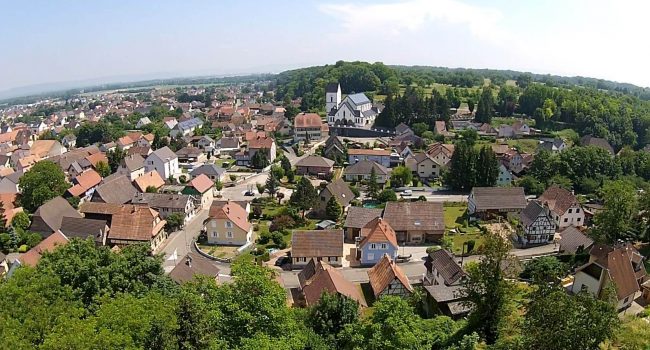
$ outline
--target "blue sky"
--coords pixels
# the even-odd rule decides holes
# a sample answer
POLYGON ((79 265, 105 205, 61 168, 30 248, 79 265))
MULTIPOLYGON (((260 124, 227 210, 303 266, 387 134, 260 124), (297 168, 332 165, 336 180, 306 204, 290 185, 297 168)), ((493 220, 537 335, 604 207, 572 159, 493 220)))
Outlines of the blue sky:
POLYGON ((0 91, 33 84, 76 81, 120 81, 154 77, 261 72, 274 72, 307 65, 333 63, 337 60, 361 60, 391 64, 510 69, 547 73, 590 76, 650 86, 650 71, 646 63, 650 53, 645 15, 650 12, 650 1, 613 1, 561 0, 533 1, 495 0, 401 0, 211 1, 190 0, 178 1, 101 1, 22 1, 0 0, 0 91))

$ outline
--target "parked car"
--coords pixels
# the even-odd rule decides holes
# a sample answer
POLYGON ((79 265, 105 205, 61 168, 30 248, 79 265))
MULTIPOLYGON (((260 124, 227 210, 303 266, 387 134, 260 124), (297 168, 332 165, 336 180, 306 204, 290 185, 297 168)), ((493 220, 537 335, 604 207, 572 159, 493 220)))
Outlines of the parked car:
POLYGON ((279 267, 284 265, 290 262, 290 258, 287 256, 281 256, 276 260, 275 265, 279 267))

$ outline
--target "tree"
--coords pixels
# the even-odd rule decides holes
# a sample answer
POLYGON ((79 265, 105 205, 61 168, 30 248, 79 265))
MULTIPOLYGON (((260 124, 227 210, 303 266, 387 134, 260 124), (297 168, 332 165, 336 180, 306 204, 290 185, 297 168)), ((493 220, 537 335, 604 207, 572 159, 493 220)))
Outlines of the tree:
POLYGON ((491 120, 494 114, 494 98, 491 87, 483 87, 481 95, 478 103, 477 110, 475 116, 475 121, 483 123, 491 123, 491 120))
POLYGON ((292 167, 290 162, 288 158, 285 156, 282 157, 280 162, 281 166, 285 173, 285 176, 290 170, 291 172, 292 167))
POLYGON ((289 170, 285 172, 286 178, 287 176, 287 181, 290 183, 294 183, 295 179, 295 174, 294 170, 290 168, 289 170))
POLYGON ((179 230, 184 224, 184 215, 181 213, 173 213, 169 215, 168 215, 166 219, 166 223, 165 228, 168 232, 173 232, 179 230))
MULTIPOLYGON (((371 170, 370 178, 369 178, 367 186, 369 195, 372 199, 376 199, 378 195, 380 188, 380 187, 377 181, 377 176, 376 172, 375 167, 372 167, 371 170)), ((355 193, 355 194, 358 198, 358 194, 355 193)))
POLYGON ((111 173, 111 169, 109 165, 104 161, 99 161, 96 166, 96 169, 98 173, 101 177, 106 177, 110 175, 111 173))
POLYGON ((359 306, 354 300, 340 295, 341 294, 324 293, 317 304, 309 309, 307 319, 309 324, 315 333, 326 339, 332 348, 336 348, 336 341, 339 334, 347 324, 354 324, 358 321, 359 315, 359 306))
MULTIPOLYGON (((271 197, 275 195, 277 193, 280 184, 274 172, 271 172, 268 177, 266 183, 266 188, 268 191, 271 197)), ((280 170, 282 170, 281 167, 280 170)))
POLYGON ((568 294, 559 284, 540 284, 532 294, 528 305, 524 323, 525 334, 524 341, 524 349, 566 349, 570 350, 597 349, 602 342, 613 335, 619 323, 615 305, 615 301, 596 299, 586 291, 573 295, 568 294))
POLYGON ((158 191, 158 189, 154 186, 150 185, 146 187, 145 192, 148 193, 157 193, 158 191))
POLYGON ((522 278, 531 280, 537 284, 553 282, 557 281, 568 273, 568 267, 555 256, 544 256, 528 261, 521 275, 522 278))
POLYGON ((106 155, 107 156, 111 172, 116 172, 120 165, 122 161, 126 156, 126 151, 123 150, 119 148, 114 148, 116 149, 110 150, 108 151, 106 155))
POLYGON ((25 231, 28 229, 31 223, 29 217, 25 212, 21 211, 17 213, 16 213, 12 219, 11 224, 14 228, 19 229, 25 231))
POLYGON ((598 241, 609 243, 615 243, 618 239, 631 238, 635 238, 632 232, 633 224, 633 217, 637 212, 637 200, 635 188, 629 181, 617 180, 615 181, 608 181, 603 185, 600 196, 603 200, 604 204, 604 210, 600 211, 594 217, 594 226, 591 231, 591 235, 598 241))
POLYGON ((462 191, 467 191, 476 185, 478 173, 477 164, 477 154, 475 149, 466 142, 462 141, 456 144, 455 150, 449 163, 449 170, 446 174, 445 183, 452 187, 452 189, 462 191))
POLYGON ((305 217, 305 212, 313 207, 316 203, 318 198, 318 194, 316 190, 311 183, 307 177, 301 177, 296 187, 296 189, 291 196, 290 200, 291 204, 297 208, 302 211, 302 216, 305 217))
POLYGON ((383 203, 391 201, 397 201, 397 195, 394 190, 390 189, 383 189, 379 194, 377 198, 377 200, 383 203))
POLYGON ((219 192, 223 189, 223 185, 222 181, 218 178, 217 178, 214 183, 214 185, 215 189, 219 192))
POLYGON ((462 289, 462 293, 471 308, 469 323, 485 340, 488 344, 492 344, 497 340, 499 327, 507 312, 507 303, 510 302, 513 289, 512 282, 505 279, 506 275, 501 268, 508 263, 510 258, 509 253, 511 246, 509 242, 498 234, 489 233, 485 235, 483 254, 478 264, 470 265, 467 270, 468 278, 462 289))
POLYGON ((527 175, 520 178, 516 183, 517 186, 524 188, 525 193, 532 195, 539 195, 543 193, 545 189, 544 185, 534 177, 529 175, 527 175))
POLYGON ((411 128, 414 133, 418 136, 422 136, 423 133, 429 130, 428 124, 420 122, 418 123, 414 123, 411 128))
POLYGON ((265 192, 266 188, 266 186, 265 185, 260 183, 256 183, 256 187, 259 194, 261 195, 265 192))
POLYGON ((495 186, 499 173, 499 165, 496 155, 492 149, 492 148, 488 146, 483 146, 480 151, 477 158, 476 173, 477 171, 476 184, 477 186, 486 187, 490 187, 495 186))
POLYGON ((285 172, 283 168, 281 166, 277 165, 272 165, 270 171, 274 176, 277 181, 281 180, 284 176, 285 172))
POLYGON ((46 160, 37 163, 19 179, 19 186, 22 191, 22 195, 20 199, 21 205, 29 212, 33 212, 44 203, 58 196, 61 196, 71 185, 65 181, 65 175, 59 166, 52 162, 46 160))
POLYGON ((408 168, 404 166, 396 166, 391 173, 391 186, 396 187, 401 187, 410 185, 413 179, 412 171, 408 168))
POLYGON ((342 214, 342 207, 339 202, 338 202, 334 196, 331 196, 326 205, 326 214, 327 218, 334 221, 338 221, 338 220, 342 214))
POLYGON ((265 153, 261 151, 257 151, 250 160, 252 168, 261 169, 267 166, 268 164, 268 159, 265 153))
POLYGON ((376 350, 383 349, 401 349, 430 350, 434 344, 434 334, 425 328, 425 324, 419 316, 415 314, 413 307, 409 305, 407 301, 398 296, 386 295, 374 304, 373 313, 360 325, 356 323, 346 325, 341 335, 341 340, 344 344, 343 348, 376 350))

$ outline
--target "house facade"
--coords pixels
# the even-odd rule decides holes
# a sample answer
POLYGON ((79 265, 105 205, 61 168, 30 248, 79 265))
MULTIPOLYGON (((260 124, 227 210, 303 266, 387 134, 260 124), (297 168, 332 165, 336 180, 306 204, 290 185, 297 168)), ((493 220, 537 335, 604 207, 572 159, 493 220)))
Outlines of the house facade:
POLYGON ((244 246, 252 243, 252 235, 253 227, 248 220, 248 214, 245 209, 235 202, 228 201, 226 202, 216 202, 210 208, 208 219, 204 222, 208 243, 213 244, 244 246))
POLYGON ((310 155, 296 162, 296 174, 300 175, 304 175, 325 176, 331 174, 333 170, 334 161, 326 158, 314 155, 310 155))
POLYGON ((508 186, 512 184, 512 175, 508 169, 502 164, 499 164, 499 174, 497 178, 497 186, 508 186))
POLYGON ((364 226, 361 230, 361 234, 360 239, 357 245, 357 249, 358 259, 362 265, 375 265, 383 256, 387 256, 392 260, 397 256, 399 247, 397 241, 396 234, 392 227, 387 222, 381 218, 376 218, 364 226))
POLYGON ((166 146, 165 147, 158 149, 150 154, 146 159, 145 164, 145 172, 149 172, 155 170, 163 179, 167 179, 171 176, 180 173, 178 157, 173 151, 166 146))
POLYGON ((553 185, 546 190, 538 199, 539 202, 547 205, 558 229, 562 229, 571 226, 580 227, 585 224, 585 213, 577 199, 573 193, 556 185, 553 185))
POLYGON ((383 218, 395 231, 398 243, 404 245, 417 245, 438 242, 443 238, 445 228, 442 203, 426 202, 418 201, 416 202, 387 202, 383 214, 383 218))
POLYGON ((362 160, 349 166, 344 169, 343 176, 347 182, 367 181, 371 179, 372 171, 374 169, 378 184, 385 184, 390 177, 390 170, 387 168, 373 161, 366 160, 362 160))
POLYGON ((505 215, 509 213, 520 213, 527 205, 523 187, 512 187, 508 188, 502 187, 474 187, 471 192, 468 199, 468 213, 471 215, 485 216, 494 215, 505 215))
POLYGON ((413 289, 407 277, 388 254, 384 254, 373 268, 369 269, 367 273, 372 290, 376 300, 383 296, 389 295, 405 297, 411 294, 413 289))
POLYGON ((536 245, 547 244, 553 241, 556 228, 555 223, 549 214, 548 208, 544 206, 536 201, 530 201, 526 207, 522 212, 520 217, 521 231, 518 237, 518 243, 524 247, 536 245))
POLYGON ((292 268, 302 268, 308 264, 311 260, 318 262, 322 261, 332 266, 341 266, 343 257, 343 230, 312 230, 310 231, 294 231, 292 237, 292 245, 291 252, 292 268))
POLYGON ((320 116, 316 113, 306 113, 302 112, 295 116, 294 121, 294 141, 296 142, 308 140, 311 141, 317 141, 328 136, 329 128, 327 124, 322 122, 320 116))

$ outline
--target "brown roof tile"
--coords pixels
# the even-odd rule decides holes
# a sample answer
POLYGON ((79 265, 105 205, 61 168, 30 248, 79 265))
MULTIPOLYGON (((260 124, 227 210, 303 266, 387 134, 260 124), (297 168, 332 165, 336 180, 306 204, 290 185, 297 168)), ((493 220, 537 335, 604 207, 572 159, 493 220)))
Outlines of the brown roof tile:
POLYGON ((426 202, 387 202, 384 211, 384 218, 395 231, 437 231, 444 230, 444 226, 443 208, 442 203, 426 202))
POLYGON ((513 187, 509 188, 501 187, 475 187, 471 190, 474 197, 474 201, 476 204, 477 210, 502 209, 524 209, 527 204, 523 187, 513 187))
POLYGON ((184 256, 169 274, 172 279, 178 283, 182 284, 193 280, 195 276, 199 275, 217 278, 220 270, 215 264, 215 263, 197 254, 191 252, 184 256))
POLYGON ((294 231, 292 238, 292 249, 291 253, 292 257, 343 257, 343 230, 311 230, 309 231, 294 231))
POLYGON ((220 202, 213 203, 210 208, 209 213, 209 217, 217 219, 226 219, 231 221, 238 227, 245 231, 249 231, 251 225, 248 219, 248 214, 244 208, 240 205, 236 203, 231 201, 227 201, 226 203, 220 202))
POLYGON ((159 217, 158 212, 146 206, 138 205, 124 205, 112 215, 111 224, 109 234, 109 239, 119 239, 139 241, 148 241, 162 230, 167 221, 163 220, 156 221, 159 217))
POLYGON ((19 259, 21 263, 27 266, 36 266, 40 260, 43 252, 49 252, 53 251, 56 247, 64 245, 68 243, 68 238, 63 234, 59 231, 56 231, 50 235, 28 251, 20 256, 19 259))
POLYGON ((303 292, 307 305, 313 305, 317 304, 321 296, 324 292, 335 293, 342 295, 356 301, 363 306, 367 305, 360 292, 360 288, 351 282, 345 279, 340 272, 322 261, 318 263, 317 271, 306 286, 303 288, 303 292))
POLYGON ((409 292, 414 291, 408 279, 401 269, 396 264, 387 254, 384 254, 377 264, 367 271, 371 287, 372 287, 375 297, 379 296, 381 292, 385 290, 395 279, 398 279, 401 283, 409 292))
POLYGON ((364 226, 361 230, 361 236, 363 237, 359 245, 361 247, 365 246, 368 243, 373 243, 390 242, 393 246, 397 248, 398 246, 397 240, 395 232, 388 222, 380 217, 374 219, 364 226))
POLYGON ((553 185, 546 190, 538 199, 541 203, 547 203, 551 211, 559 215, 563 215, 568 209, 579 204, 575 196, 571 192, 556 185, 553 185))
POLYGON ((154 170, 139 177, 134 180, 135 187, 141 192, 146 192, 147 187, 151 186, 157 189, 163 186, 165 182, 162 178, 157 171, 154 170))

